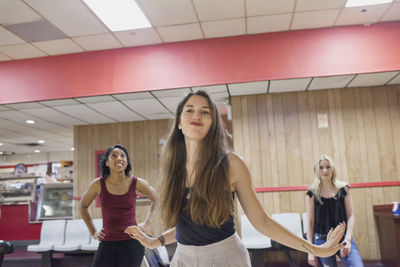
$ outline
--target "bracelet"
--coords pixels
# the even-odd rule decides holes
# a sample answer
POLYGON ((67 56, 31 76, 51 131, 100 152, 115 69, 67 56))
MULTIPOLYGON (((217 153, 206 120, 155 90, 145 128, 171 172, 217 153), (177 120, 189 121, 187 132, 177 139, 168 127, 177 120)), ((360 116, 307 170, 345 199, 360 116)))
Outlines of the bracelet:
POLYGON ((163 246, 165 245, 165 236, 164 238, 163 234, 159 235, 157 238, 160 242, 162 247, 163 246))

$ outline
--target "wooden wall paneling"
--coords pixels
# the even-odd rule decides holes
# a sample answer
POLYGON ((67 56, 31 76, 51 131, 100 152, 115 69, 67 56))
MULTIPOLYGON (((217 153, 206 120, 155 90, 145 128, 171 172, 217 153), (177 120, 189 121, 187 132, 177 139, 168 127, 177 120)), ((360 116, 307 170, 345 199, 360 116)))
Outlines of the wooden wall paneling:
MULTIPOLYGON (((366 216, 366 218, 355 218, 355 228, 356 226, 357 228, 360 223, 367 223, 368 232, 363 234, 367 234, 368 238, 368 243, 366 244, 368 251, 366 256, 370 259, 376 259, 380 257, 379 252, 379 246, 378 248, 379 241, 377 236, 377 232, 374 219, 373 211, 374 199, 372 195, 373 193, 373 189, 369 188, 365 188, 363 192, 365 196, 366 216)), ((356 239, 357 244, 359 243, 356 239)), ((362 245, 361 243, 357 246, 362 245)))
MULTIPOLYGON (((311 108, 310 107, 309 96, 308 98, 309 92, 298 92, 297 95, 298 110, 299 132, 301 150, 302 164, 302 175, 299 175, 299 185, 310 185, 313 183, 314 179, 313 165, 316 158, 314 158, 313 151, 314 140, 310 137, 312 136, 310 113, 311 108)), ((305 194, 302 202, 305 202, 305 194)))
MULTIPOLYGON (((289 186, 289 180, 287 167, 286 140, 285 135, 284 120, 283 99, 282 94, 273 94, 273 110, 275 118, 276 144, 278 148, 276 157, 277 161, 278 171, 278 176, 279 186, 289 186)), ((280 207, 279 211, 274 212, 290 212, 290 196, 287 192, 279 193, 280 199, 280 207)))
POLYGON ((243 126, 241 118, 241 101, 242 97, 238 96, 233 96, 235 97, 231 97, 231 104, 232 120, 233 142, 234 149, 237 153, 242 154, 244 150, 244 141, 243 130, 243 126))
MULTIPOLYGON (((278 157, 277 143, 276 139, 276 129, 274 112, 273 101, 273 95, 269 94, 270 95, 266 95, 267 117, 269 142, 270 160, 272 187, 276 187, 280 185, 279 180, 280 182, 279 176, 278 165, 277 161, 278 157)), ((279 212, 280 208, 280 200, 279 193, 271 193, 267 194, 269 199, 272 201, 272 209, 268 211, 271 213, 279 212)))
POLYGON ((391 129, 393 141, 393 145, 395 158, 396 172, 396 180, 400 180, 400 101, 399 96, 400 92, 397 91, 396 88, 400 88, 400 84, 395 86, 391 86, 387 89, 388 103, 389 110, 390 114, 391 129))
POLYGON ((318 128, 317 111, 315 101, 315 92, 309 92, 308 97, 309 108, 309 112, 308 117, 310 118, 311 134, 312 142, 313 156, 314 162, 320 155, 319 140, 320 138, 318 128))
POLYGON ((333 151, 332 137, 331 132, 329 128, 330 127, 331 119, 329 116, 329 102, 328 95, 323 91, 313 91, 316 115, 315 117, 317 130, 319 135, 319 151, 320 155, 317 156, 317 158, 321 155, 327 155, 332 157, 333 151), (320 127, 322 122, 317 120, 319 115, 321 116, 326 115, 328 116, 328 127, 324 128, 320 127))
POLYGON ((341 92, 342 98, 342 107, 345 112, 343 117, 345 137, 346 152, 348 163, 349 181, 352 182, 360 176, 360 165, 361 167, 360 158, 360 151, 359 138, 357 128, 358 127, 356 113, 355 114, 354 89, 352 88, 347 88, 341 92))
MULTIPOLYGON (((300 130, 297 100, 297 94, 290 93, 282 94, 283 98, 284 125, 285 131, 286 153, 286 158, 288 181, 290 186, 297 185, 303 185, 303 178, 301 174, 303 173, 302 164, 303 156, 301 152, 301 147, 300 130)), ((289 211, 301 210, 299 211, 305 210, 305 204, 304 197, 297 192, 289 192, 290 204, 289 211)))
MULTIPOLYGON (((251 148, 250 150, 249 165, 253 183, 253 187, 263 187, 263 178, 261 172, 263 162, 261 160, 261 147, 259 139, 259 136, 264 134, 260 132, 259 123, 257 107, 257 95, 252 95, 247 97, 247 105, 248 127, 248 137, 246 141, 247 146, 251 148)), ((257 194, 258 199, 262 204, 264 201, 264 194, 257 194)))
POLYGON ((144 137, 146 133, 145 134, 144 127, 144 121, 141 121, 137 122, 133 122, 133 127, 134 145, 133 143, 134 149, 134 164, 133 173, 138 176, 142 177, 146 179, 145 174, 146 174, 144 169, 145 163, 145 158, 144 154, 146 149, 145 146, 144 137))
POLYGON ((383 181, 392 181, 396 177, 396 173, 393 144, 393 140, 391 126, 390 116, 388 106, 387 94, 383 87, 377 87, 372 90, 372 94, 374 106, 374 111, 376 123, 378 145, 379 153, 379 157, 381 165, 381 172, 383 181))

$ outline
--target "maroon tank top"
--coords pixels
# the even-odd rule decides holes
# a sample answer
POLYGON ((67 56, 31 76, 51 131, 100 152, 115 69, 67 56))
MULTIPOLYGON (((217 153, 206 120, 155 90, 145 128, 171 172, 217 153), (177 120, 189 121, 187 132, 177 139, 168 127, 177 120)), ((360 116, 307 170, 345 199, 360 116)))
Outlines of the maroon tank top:
POLYGON ((122 195, 118 195, 112 194, 108 191, 106 187, 105 180, 102 176, 100 179, 101 187, 100 199, 105 237, 102 241, 114 241, 127 240, 131 239, 128 235, 124 233, 125 228, 132 225, 137 225, 135 213, 136 199, 136 187, 137 177, 133 176, 131 185, 127 193, 122 195))

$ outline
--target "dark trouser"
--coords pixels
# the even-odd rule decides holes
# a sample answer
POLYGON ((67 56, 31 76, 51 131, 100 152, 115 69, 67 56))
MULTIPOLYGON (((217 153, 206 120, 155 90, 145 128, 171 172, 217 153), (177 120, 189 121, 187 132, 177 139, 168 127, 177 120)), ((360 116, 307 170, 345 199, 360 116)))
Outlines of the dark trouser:
POLYGON ((100 242, 99 246, 96 252, 92 263, 92 267, 140 267, 144 254, 144 248, 137 240, 131 239, 133 240, 113 241, 104 241, 100 242))

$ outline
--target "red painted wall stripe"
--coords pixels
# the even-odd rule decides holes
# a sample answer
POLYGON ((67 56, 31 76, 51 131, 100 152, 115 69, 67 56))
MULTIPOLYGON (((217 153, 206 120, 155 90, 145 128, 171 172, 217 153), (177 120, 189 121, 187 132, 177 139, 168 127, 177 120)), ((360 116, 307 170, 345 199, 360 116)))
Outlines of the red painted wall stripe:
MULTIPOLYGON (((306 190, 310 187, 308 186, 287 186, 283 187, 263 187, 255 188, 256 193, 265 192, 274 192, 295 191, 302 191, 306 190)), ((400 186, 400 181, 390 181, 388 182, 377 182, 357 183, 352 183, 349 185, 353 188, 360 188, 379 187, 396 186, 400 186)))
POLYGON ((71 54, 32 59, 0 62, 0 104, 122 93, 151 90, 254 81, 350 74, 400 70, 400 21, 395 21, 362 26, 349 26, 270 33, 192 41, 71 54))

